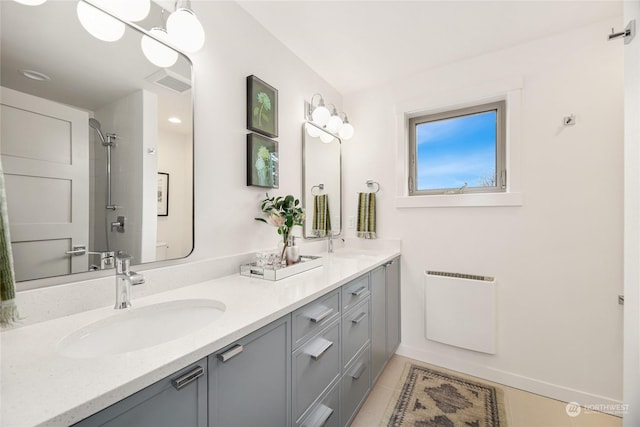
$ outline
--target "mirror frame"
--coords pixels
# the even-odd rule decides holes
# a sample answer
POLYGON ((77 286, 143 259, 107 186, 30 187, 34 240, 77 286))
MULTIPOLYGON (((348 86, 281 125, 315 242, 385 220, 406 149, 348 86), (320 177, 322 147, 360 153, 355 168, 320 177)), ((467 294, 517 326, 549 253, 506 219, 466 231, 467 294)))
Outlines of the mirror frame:
MULTIPOLYGON (((123 23, 132 30, 148 37, 178 52, 181 57, 186 60, 190 68, 191 90, 191 100, 190 104, 191 112, 191 140, 192 148, 191 159, 192 165, 190 177, 192 183, 191 218, 191 250, 182 257, 136 264, 132 266, 141 271, 186 263, 188 258, 192 255, 195 249, 195 177, 196 142, 195 119, 195 77, 193 61, 188 54, 167 42, 151 34, 144 28, 135 23, 123 19, 96 4, 91 0, 77 0, 87 3, 123 23)), ((95 280, 113 276, 115 270, 113 268, 103 270, 87 271, 20 281, 16 281, 16 292, 19 292, 78 282, 95 280)))
MULTIPOLYGON (((332 228, 331 236, 334 237, 342 235, 343 229, 343 191, 342 168, 342 141, 338 136, 331 133, 309 120, 305 120, 302 125, 302 205, 307 213, 309 208, 306 204, 307 194, 306 169, 306 151, 307 137, 309 137, 306 131, 306 126, 310 125, 325 133, 328 133, 338 141, 339 149, 339 179, 340 187, 339 208, 340 216, 339 229, 337 232, 332 228)), ((326 239, 328 237, 319 237, 307 235, 306 230, 306 224, 310 219, 306 214, 303 229, 303 238, 310 240, 326 239)))

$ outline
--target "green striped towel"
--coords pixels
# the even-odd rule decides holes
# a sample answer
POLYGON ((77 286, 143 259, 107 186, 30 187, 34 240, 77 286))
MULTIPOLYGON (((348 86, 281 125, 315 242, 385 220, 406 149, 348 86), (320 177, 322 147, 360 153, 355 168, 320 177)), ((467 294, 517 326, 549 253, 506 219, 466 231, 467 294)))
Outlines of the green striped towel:
POLYGON ((376 202, 375 193, 371 192, 366 193, 358 193, 358 210, 357 227, 356 231, 357 237, 369 239, 376 239, 376 202))
POLYGON ((312 232, 315 237, 327 237, 331 230, 330 212, 329 210, 328 197, 325 193, 321 195, 314 195, 313 216, 313 223, 312 232))
POLYGON ((0 161, 0 324, 4 326, 10 325, 19 319, 17 308, 15 302, 15 277, 13 265, 7 208, 4 175, 0 161))

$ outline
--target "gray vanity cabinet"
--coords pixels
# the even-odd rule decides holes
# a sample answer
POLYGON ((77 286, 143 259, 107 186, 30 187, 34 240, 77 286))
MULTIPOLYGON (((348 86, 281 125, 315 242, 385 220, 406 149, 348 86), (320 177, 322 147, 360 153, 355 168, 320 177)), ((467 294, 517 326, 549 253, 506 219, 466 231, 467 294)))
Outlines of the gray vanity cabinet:
POLYGON ((216 353, 209 356, 209 427, 286 427, 291 425, 291 327, 290 314, 245 337, 216 353))
POLYGON ((207 361, 204 359, 160 381, 103 410, 75 425, 81 427, 105 426, 112 427, 173 427, 177 426, 186 427, 207 427, 207 361))
POLYGON ((382 266, 377 268, 370 273, 371 283, 371 327, 372 379, 374 383, 388 360, 394 353, 400 342, 400 258, 397 258, 382 266))

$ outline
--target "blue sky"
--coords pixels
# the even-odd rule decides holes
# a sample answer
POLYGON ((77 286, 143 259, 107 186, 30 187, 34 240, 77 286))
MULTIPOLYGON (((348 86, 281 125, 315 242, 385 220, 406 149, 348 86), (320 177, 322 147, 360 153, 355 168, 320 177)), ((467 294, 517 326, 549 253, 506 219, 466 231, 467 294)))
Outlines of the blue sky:
POLYGON ((416 140, 418 165, 417 174, 417 190, 456 188, 461 187, 466 181, 469 187, 478 187, 483 176, 495 174, 496 160, 495 145, 496 131, 495 127, 496 111, 487 112, 420 124, 416 127, 416 140))

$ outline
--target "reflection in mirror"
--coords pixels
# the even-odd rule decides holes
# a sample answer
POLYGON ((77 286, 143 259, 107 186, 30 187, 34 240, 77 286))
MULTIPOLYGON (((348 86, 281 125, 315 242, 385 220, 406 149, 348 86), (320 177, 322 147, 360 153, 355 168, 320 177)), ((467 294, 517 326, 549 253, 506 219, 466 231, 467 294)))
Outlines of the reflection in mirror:
MULTIPOLYGON (((16 279, 20 281, 112 268, 114 252, 122 251, 131 254, 135 264, 185 257, 193 248, 193 182, 192 163, 193 141, 191 83, 191 62, 180 54, 176 63, 168 68, 159 68, 146 59, 141 50, 142 31, 128 24, 121 40, 106 43, 91 36, 81 25, 76 13, 77 1, 50 1, 38 6, 27 6, 11 1, 1 1, 0 5, 1 55, 1 157, 5 179, 16 279)), ((152 11, 141 27, 150 28, 161 24, 161 8, 152 2, 152 11)), ((18 290, 31 287, 18 283, 18 290)))
POLYGON ((340 234, 342 225, 341 210, 341 143, 340 139, 322 129, 311 122, 306 122, 303 126, 303 204, 305 210, 305 223, 303 229, 305 238, 320 238, 340 234))

